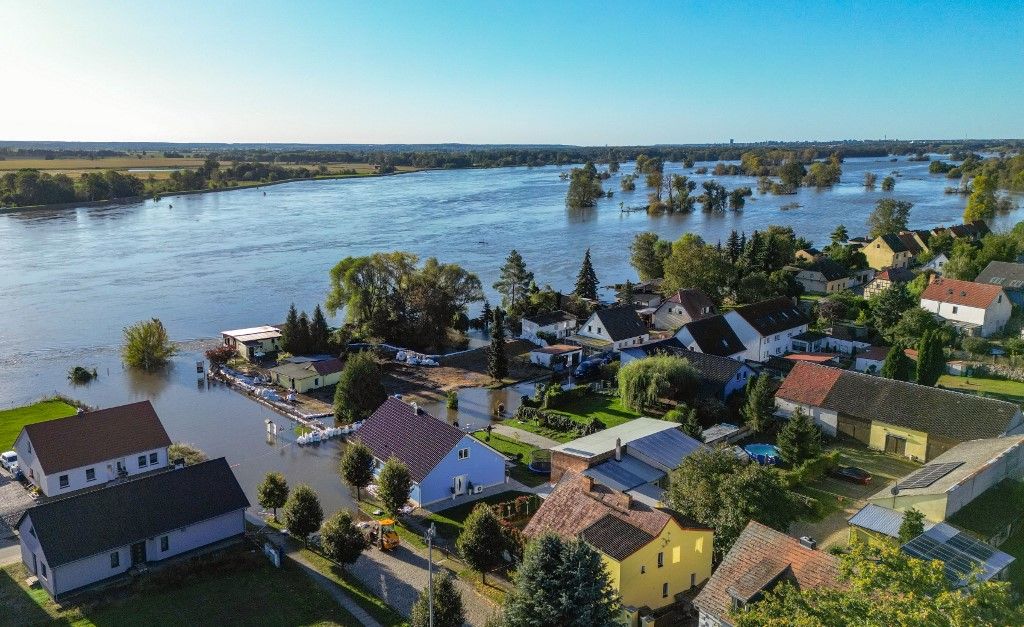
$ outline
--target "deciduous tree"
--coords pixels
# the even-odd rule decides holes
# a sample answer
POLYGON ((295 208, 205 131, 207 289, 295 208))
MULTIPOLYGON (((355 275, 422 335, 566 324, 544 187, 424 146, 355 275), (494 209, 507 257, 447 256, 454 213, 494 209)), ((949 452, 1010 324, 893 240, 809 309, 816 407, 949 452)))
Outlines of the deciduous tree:
POLYGON ((631 361, 619 369, 618 378, 620 397, 624 406, 634 411, 641 412, 655 405, 661 397, 681 400, 689 400, 695 395, 698 378, 696 370, 685 358, 669 355, 657 355, 631 361))
POLYGON ((898 539, 900 544, 904 544, 924 533, 924 514, 915 508, 910 508, 904 512, 902 521, 898 531, 898 539))
POLYGON ((412 480, 408 467, 395 457, 391 457, 383 465, 377 479, 378 491, 377 495, 385 511, 392 516, 397 516, 401 510, 408 502, 412 486, 412 480))
POLYGON ((658 234, 651 232, 643 232, 635 235, 634 239, 630 246, 630 262, 637 272, 640 280, 645 281, 662 277, 664 273, 663 264, 665 259, 671 250, 670 245, 659 238, 658 234))
POLYGON ((907 229, 909 215, 913 204, 907 201, 896 200, 891 198, 882 198, 876 203, 876 207, 868 217, 869 236, 873 238, 890 233, 894 234, 907 229))
POLYGON ((357 490, 357 502, 361 497, 361 489, 369 485, 372 481, 375 461, 369 448, 363 443, 357 441, 347 445, 344 453, 339 463, 339 471, 343 481, 357 490))
POLYGON ((382 374, 371 351, 350 354, 346 361, 335 389, 334 406, 335 418, 342 422, 350 423, 366 419, 386 400, 386 393, 382 383, 382 374))
POLYGON ((257 498, 259 503, 262 507, 272 509, 274 521, 277 522, 277 509, 285 506, 289 495, 289 488, 284 475, 278 472, 270 472, 265 475, 264 479, 257 488, 257 498))
POLYGON ((990 221, 995 215, 998 203, 996 196, 997 183, 996 179, 984 174, 980 174, 972 180, 972 191, 969 197, 963 216, 965 223, 980 220, 990 221))
POLYGON ((500 522, 494 512, 489 505, 481 503, 476 505, 466 518, 461 532, 456 540, 456 546, 460 555, 471 568, 481 574, 482 581, 486 584, 486 572, 498 566, 501 562, 503 547, 503 535, 500 522))
POLYGON ((126 365, 130 367, 150 371, 163 367, 178 352, 172 343, 162 322, 157 317, 150 320, 138 322, 123 329, 124 342, 122 348, 122 357, 126 365))
MULTIPOLYGON (((446 570, 433 575, 433 627, 461 627, 465 622, 464 606, 462 596, 455 584, 452 575, 446 570)), ((412 609, 410 622, 412 627, 431 627, 430 620, 430 601, 426 587, 420 593, 412 609)))
POLYGON ((342 510, 337 512, 325 521, 321 530, 320 542, 324 553, 328 558, 340 564, 353 564, 368 546, 368 542, 360 529, 354 524, 351 514, 347 511, 342 510))
POLYGON ((284 507, 285 524, 290 534, 302 538, 304 543, 308 540, 308 536, 319 529, 323 520, 323 511, 317 494, 309 485, 301 484, 292 491, 284 507))

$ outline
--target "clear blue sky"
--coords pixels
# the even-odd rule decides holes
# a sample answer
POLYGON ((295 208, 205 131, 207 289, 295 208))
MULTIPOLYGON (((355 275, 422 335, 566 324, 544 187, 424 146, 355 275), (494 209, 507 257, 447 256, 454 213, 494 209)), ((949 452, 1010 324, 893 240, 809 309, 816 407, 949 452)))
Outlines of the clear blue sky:
POLYGON ((0 139, 313 142, 322 143, 563 143, 591 145, 755 141, 774 139, 1023 137, 1024 125, 1024 2, 625 2, 614 4, 587 2, 194 2, 190 1, 54 2, 0 0, 0 74, 5 94, 0 97, 0 139))

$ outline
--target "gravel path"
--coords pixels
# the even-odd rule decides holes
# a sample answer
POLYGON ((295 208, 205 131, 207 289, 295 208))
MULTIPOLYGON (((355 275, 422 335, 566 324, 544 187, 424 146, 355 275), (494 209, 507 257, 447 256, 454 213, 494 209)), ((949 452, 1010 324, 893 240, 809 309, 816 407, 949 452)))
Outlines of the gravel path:
MULTIPOLYGON (((355 576, 372 592, 404 615, 409 616, 420 591, 427 586, 427 562, 426 557, 404 545, 388 554, 376 549, 369 549, 347 570, 355 576)), ((454 580, 462 595, 467 623, 474 626, 483 626, 489 617, 498 612, 496 606, 476 592, 473 587, 458 579, 454 580)), ((435 551, 435 560, 440 557, 435 551)), ((435 572, 439 567, 435 561, 435 572)))

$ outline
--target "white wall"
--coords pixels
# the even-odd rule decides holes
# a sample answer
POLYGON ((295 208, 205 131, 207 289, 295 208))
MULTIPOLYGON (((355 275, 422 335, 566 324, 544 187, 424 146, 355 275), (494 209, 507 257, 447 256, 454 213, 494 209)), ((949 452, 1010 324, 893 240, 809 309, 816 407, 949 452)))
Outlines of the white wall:
POLYGON ((823 408, 802 404, 779 398, 776 398, 776 408, 787 415, 791 415, 798 408, 802 409, 806 414, 810 416, 826 436, 836 437, 837 433, 838 418, 837 413, 823 408))
POLYGON ((1012 313, 1012 305, 1006 295, 1002 294, 986 309, 959 305, 922 298, 919 305, 927 311, 936 314, 946 320, 976 325, 979 327, 979 335, 986 337, 1002 330, 1012 313))
POLYGON ((537 336, 537 332, 542 332, 549 333, 560 339, 572 334, 576 327, 576 320, 562 321, 545 326, 541 326, 523 319, 520 337, 540 345, 547 344, 537 336))
POLYGON ((1017 446, 999 458, 990 462, 966 481, 947 492, 946 518, 951 516, 960 509, 1005 478, 1020 479, 1024 471, 1024 446, 1017 446))
POLYGON ((752 361, 761 362, 767 361, 769 357, 782 355, 792 350, 792 337, 806 331, 808 326, 804 324, 763 338, 744 318, 734 311, 725 313, 725 319, 736 334, 745 347, 742 358, 752 361))
MULTIPOLYGON (((33 455, 31 467, 34 475, 30 479, 47 496, 54 496, 68 494, 78 490, 104 484, 116 477, 117 461, 122 460, 129 476, 166 467, 168 464, 167 447, 139 452, 119 458, 102 461, 90 465, 46 475, 33 455), (91 468, 95 470, 95 479, 87 482, 86 471, 91 468), (63 474, 68 476, 68 487, 60 488, 60 478, 63 474), (154 453, 158 456, 155 464, 149 464, 150 455, 154 453), (140 465, 137 457, 145 455, 146 465, 140 465)), ((22 455, 19 450, 19 460, 22 455)))
POLYGON ((612 348, 616 350, 640 345, 646 343, 650 337, 648 333, 633 338, 629 338, 617 341, 613 341, 603 324, 597 317, 596 314, 592 314, 590 318, 578 329, 577 334, 586 337, 605 340, 613 343, 612 348))

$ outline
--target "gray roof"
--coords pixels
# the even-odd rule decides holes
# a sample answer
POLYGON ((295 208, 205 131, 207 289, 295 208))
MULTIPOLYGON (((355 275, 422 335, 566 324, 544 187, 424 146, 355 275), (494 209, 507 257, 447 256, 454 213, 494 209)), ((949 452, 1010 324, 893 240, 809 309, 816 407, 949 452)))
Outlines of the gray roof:
POLYGON ((247 508, 250 504, 225 459, 220 458, 178 469, 174 468, 74 496, 48 502, 29 509, 23 516, 28 516, 51 569, 60 566, 239 510, 247 508))
POLYGON ((616 426, 601 430, 589 435, 555 446, 551 450, 582 458, 592 458, 614 450, 616 441, 620 439, 621 445, 627 445, 639 439, 657 432, 668 430, 677 430, 679 425, 673 422, 645 417, 640 417, 628 421, 616 426))
POLYGON ((566 322, 575 321, 577 317, 562 310, 556 310, 523 317, 523 321, 528 321, 535 324, 540 327, 549 326, 561 322, 566 322))
POLYGON ((909 252, 903 241, 899 238, 897 234, 889 233, 890 234, 881 235, 880 237, 894 253, 903 252, 909 252))
POLYGON ((683 326, 693 338, 698 347, 702 353, 726 357, 745 351, 745 346, 722 315, 716 315, 690 322, 683 326))
MULTIPOLYGON (((855 526, 895 538, 899 537, 899 530, 904 518, 904 512, 869 503, 848 519, 849 524, 855 526)), ((935 523, 925 520, 923 522, 925 531, 935 523)))
POLYGON ((654 536, 612 514, 607 514, 580 532, 581 538, 594 547, 616 560, 621 561, 653 540, 654 536))
POLYGON ((664 477, 665 473, 628 454, 622 457, 621 462, 614 459, 607 460, 583 471, 582 474, 589 477, 602 484, 619 491, 627 491, 642 485, 656 481, 664 477))
POLYGON ((602 324, 612 341, 618 341, 638 337, 649 332, 633 306, 628 306, 621 306, 598 310, 594 314, 602 324))
POLYGON ((1020 290, 1024 289, 1024 264, 999 261, 991 261, 980 274, 976 277, 975 282, 980 283, 987 283, 997 285, 1006 290, 1020 290))
POLYGON ((648 463, 652 463, 666 470, 676 469, 687 456, 702 447, 702 443, 676 429, 662 431, 648 435, 628 443, 626 452, 631 455, 636 455, 648 463))
POLYGON ((797 304, 791 299, 784 296, 738 307, 734 311, 750 324, 761 336, 771 335, 803 325, 809 324, 810 320, 797 304))
POLYGON ((850 277, 850 273, 848 268, 839 263, 827 258, 821 258, 808 265, 804 270, 811 272, 818 272, 824 277, 826 281, 832 281, 850 277))

